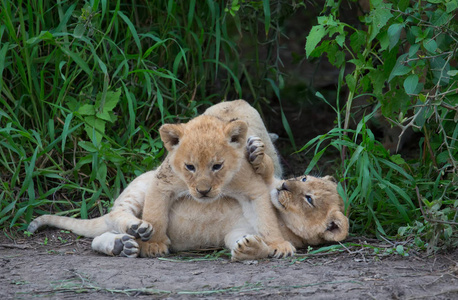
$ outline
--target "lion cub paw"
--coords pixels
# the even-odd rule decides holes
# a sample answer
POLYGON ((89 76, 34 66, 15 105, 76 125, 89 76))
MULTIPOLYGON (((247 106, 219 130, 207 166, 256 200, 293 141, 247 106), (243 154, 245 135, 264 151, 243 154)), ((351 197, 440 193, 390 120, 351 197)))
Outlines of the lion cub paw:
POLYGON ((121 236, 115 238, 115 240, 112 252, 114 256, 129 257, 130 257, 134 258, 138 256, 139 252, 139 246, 137 242, 136 243, 135 238, 134 236, 123 234, 125 235, 119 235, 121 236))
POLYGON ((260 137, 254 136, 252 136, 248 138, 247 142, 247 146, 248 158, 250 162, 256 170, 256 166, 258 166, 263 163, 265 146, 260 137))
POLYGON ((141 257, 152 257, 165 256, 169 254, 169 250, 168 246, 170 243, 157 242, 153 242, 149 241, 150 242, 142 242, 141 247, 141 254, 140 252, 141 257))
POLYGON ((268 257, 269 253, 269 247, 265 243, 260 236, 252 235, 247 235, 241 239, 236 241, 235 247, 231 250, 232 257, 232 261, 248 260, 252 260, 257 259, 268 257))
POLYGON ((296 250, 294 246, 289 242, 287 241, 283 241, 285 242, 278 243, 274 243, 269 245, 270 249, 270 256, 276 258, 280 258, 292 256, 295 254, 296 250))
POLYGON ((143 241, 148 241, 151 237, 153 233, 153 229, 151 224, 147 222, 143 221, 142 222, 135 224, 133 224, 128 228, 127 233, 130 235, 134 236, 135 238, 139 238, 143 241))

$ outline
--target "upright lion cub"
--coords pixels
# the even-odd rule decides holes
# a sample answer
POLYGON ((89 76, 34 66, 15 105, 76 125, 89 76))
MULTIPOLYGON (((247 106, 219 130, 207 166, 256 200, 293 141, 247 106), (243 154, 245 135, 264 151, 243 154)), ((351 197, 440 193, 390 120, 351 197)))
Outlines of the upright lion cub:
POLYGON ((270 189, 265 180, 273 177, 273 167, 270 171, 270 176, 259 176, 245 157, 245 149, 247 138, 247 123, 240 120, 226 121, 214 116, 202 115, 184 124, 165 124, 160 129, 160 135, 168 152, 167 157, 157 170, 156 179, 146 192, 142 219, 152 225, 154 232, 150 240, 142 243, 141 248, 142 256, 154 256, 167 254, 170 241, 166 234, 170 208, 174 201, 182 197, 191 197, 195 200, 202 203, 208 203, 224 197, 231 197, 238 200, 241 205, 245 217, 259 233, 271 250, 271 255, 278 257, 294 254, 295 250, 292 244, 284 239, 280 231, 277 217, 270 199, 270 189))

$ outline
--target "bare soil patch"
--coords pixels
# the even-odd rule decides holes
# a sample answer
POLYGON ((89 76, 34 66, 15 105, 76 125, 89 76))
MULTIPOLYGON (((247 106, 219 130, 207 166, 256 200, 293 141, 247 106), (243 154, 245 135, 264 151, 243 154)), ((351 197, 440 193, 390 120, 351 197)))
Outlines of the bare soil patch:
MULTIPOLYGON (((29 238, 8 240, 3 234, 0 238, 0 299, 28 299, 32 298, 73 299, 79 298, 98 299, 134 298, 183 299, 197 298, 204 299, 256 299, 260 298, 279 299, 458 299, 458 250, 429 257, 422 253, 410 254, 409 258, 397 255, 375 256, 365 249, 351 248, 347 251, 305 256, 305 250, 299 252, 296 257, 284 259, 269 259, 245 262, 231 262, 225 255, 217 256, 218 250, 174 254, 166 258, 154 259, 134 259, 109 257, 93 252, 90 247, 91 239, 84 238, 49 228, 29 238)), ((362 239, 354 239, 362 244, 362 239)))

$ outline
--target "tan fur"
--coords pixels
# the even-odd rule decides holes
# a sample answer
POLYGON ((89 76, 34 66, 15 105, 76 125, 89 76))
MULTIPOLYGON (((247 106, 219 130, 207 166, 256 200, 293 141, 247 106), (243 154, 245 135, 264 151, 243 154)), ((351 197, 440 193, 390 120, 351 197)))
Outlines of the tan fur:
MULTIPOLYGON (((169 152, 165 160, 158 169, 157 179, 150 187, 145 199, 144 213, 142 219, 152 225, 155 230, 151 240, 141 243, 141 255, 147 257, 167 254, 170 241, 166 234, 170 207, 177 199, 186 196, 190 196, 198 202, 207 203, 212 202, 223 197, 231 197, 239 201, 242 205, 243 213, 256 229, 266 243, 271 247, 273 256, 282 256, 294 253, 295 249, 289 242, 285 241, 278 227, 278 223, 270 199, 269 188, 262 176, 258 176, 256 172, 245 157, 245 150, 247 130, 247 123, 240 120, 227 121, 211 115, 202 115, 185 124, 165 124, 160 129, 161 138, 169 152)), ((274 178, 272 173, 264 178, 274 178)), ((262 154, 263 161, 266 156, 262 154)))
MULTIPOLYGON (((196 249, 209 246, 224 246, 232 250, 233 260, 252 259, 265 257, 272 253, 273 248, 268 246, 253 222, 253 215, 244 213, 239 199, 223 197, 208 203, 204 201, 200 203, 186 195, 182 195, 169 207, 167 234, 171 242, 170 247, 175 250, 196 249)), ((337 193, 335 183, 327 177, 321 179, 308 176, 306 183, 299 180, 290 180, 285 183, 278 179, 273 181, 272 201, 276 215, 275 220, 276 228, 280 230, 282 235, 296 247, 328 241, 340 241, 348 235, 348 220, 343 214, 343 202, 337 193), (307 193, 312 196, 316 207, 304 206, 304 196, 307 193)), ((28 231, 33 232, 42 226, 47 225, 68 229, 78 234, 95 238, 92 245, 94 250, 111 255, 135 257, 139 255, 144 245, 139 239, 147 240, 150 236, 152 229, 150 224, 140 219, 144 202, 150 191, 150 186, 160 178, 172 186, 177 183, 159 169, 139 176, 128 186, 115 202, 111 212, 104 216, 90 220, 82 220, 65 217, 51 216, 42 216, 34 220, 29 226, 28 231)), ((279 170, 278 158, 269 139, 263 144, 255 139, 249 144, 258 148, 250 153, 254 156, 252 162, 255 170, 279 170), (263 152, 275 154, 271 161, 267 155, 263 152)), ((243 100, 215 104, 211 109, 217 116, 218 106, 226 111, 238 111, 230 107, 243 106, 244 115, 252 114, 248 131, 255 135, 268 136, 259 114, 243 100), (255 125, 258 129, 249 131, 255 125)), ((236 180, 237 184, 253 185, 251 181, 236 180)), ((169 145, 173 147, 173 140, 169 145)), ((272 203, 268 198, 267 203, 272 203)), ((292 253, 282 253, 287 255, 292 253)))

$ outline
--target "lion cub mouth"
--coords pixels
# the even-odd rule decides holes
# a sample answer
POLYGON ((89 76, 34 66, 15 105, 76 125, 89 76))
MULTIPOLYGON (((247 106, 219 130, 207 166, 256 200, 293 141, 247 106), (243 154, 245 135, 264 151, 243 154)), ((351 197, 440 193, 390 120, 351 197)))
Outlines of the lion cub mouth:
POLYGON ((283 197, 285 197, 285 193, 287 193, 289 192, 285 190, 281 190, 277 188, 275 188, 271 190, 271 202, 278 208, 286 209, 286 208, 280 200, 283 197))
POLYGON ((203 203, 210 203, 215 201, 219 199, 220 197, 219 195, 211 197, 209 196, 197 196, 191 195, 192 198, 198 202, 203 203))

